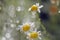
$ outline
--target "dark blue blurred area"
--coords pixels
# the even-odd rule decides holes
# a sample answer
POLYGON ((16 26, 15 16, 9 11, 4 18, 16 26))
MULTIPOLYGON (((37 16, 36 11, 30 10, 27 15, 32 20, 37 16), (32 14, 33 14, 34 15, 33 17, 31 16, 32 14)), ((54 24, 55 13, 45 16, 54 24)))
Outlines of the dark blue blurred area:
POLYGON ((49 0, 41 0, 41 2, 47 2, 51 0, 49 0))
POLYGON ((50 18, 49 14, 45 12, 40 11, 42 12, 39 14, 39 19, 40 17, 41 21, 48 21, 50 18))

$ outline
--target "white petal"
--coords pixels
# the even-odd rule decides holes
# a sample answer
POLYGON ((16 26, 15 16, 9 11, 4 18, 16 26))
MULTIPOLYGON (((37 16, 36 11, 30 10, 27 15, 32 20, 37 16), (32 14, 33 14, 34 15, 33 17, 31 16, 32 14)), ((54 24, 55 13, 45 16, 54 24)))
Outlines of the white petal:
POLYGON ((41 33, 41 31, 38 31, 38 33, 41 33))
POLYGON ((35 5, 39 7, 39 3, 35 3, 37 4, 35 5))
POLYGON ((40 37, 41 35, 41 31, 39 31, 37 32, 40 37))
POLYGON ((34 31, 33 30, 35 27, 34 21, 31 25, 30 31, 34 31))
POLYGON ((41 8, 44 6, 42 5, 40 6, 38 7, 41 8))
POLYGON ((37 37, 40 39, 41 40, 41 37, 37 37))
POLYGON ((20 30, 22 27, 20 24, 17 29, 16 27, 16 30, 20 30))
POLYGON ((41 12, 40 9, 36 10, 40 13, 41 12))
POLYGON ((39 33, 39 37, 41 34, 42 33, 39 33))
POLYGON ((34 21, 32 24, 31 22, 31 26, 34 27, 34 23, 35 25, 34 21))
POLYGON ((31 8, 29 8, 28 11, 31 11, 31 8))

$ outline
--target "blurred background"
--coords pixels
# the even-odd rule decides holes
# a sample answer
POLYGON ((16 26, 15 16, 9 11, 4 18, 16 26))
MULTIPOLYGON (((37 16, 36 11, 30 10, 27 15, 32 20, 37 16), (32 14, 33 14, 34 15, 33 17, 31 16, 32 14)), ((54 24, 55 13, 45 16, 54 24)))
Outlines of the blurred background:
MULTIPOLYGON (((45 28, 41 27, 37 30, 41 30, 43 35, 43 40, 60 40, 60 0, 0 0, 0 40, 28 40, 24 37, 26 36, 21 34, 23 33, 18 32, 16 29, 16 27, 20 24, 22 24, 22 20, 24 20, 26 21, 27 18, 31 18, 31 21, 38 22, 42 21, 41 22, 41 24, 45 26, 43 27, 45 28), (40 5, 41 5, 45 6, 39 10, 41 10, 41 13, 39 13, 37 18, 41 19, 40 20, 40 21, 36 19, 32 19, 31 16, 31 14, 27 14, 30 12, 27 12, 28 8, 34 4, 38 3, 39 1, 40 5), (45 32, 46 30, 46 34, 45 32)), ((36 26, 38 24, 40 26, 37 22, 36 26)), ((23 22, 24 22, 25 21, 23 21, 23 22)))

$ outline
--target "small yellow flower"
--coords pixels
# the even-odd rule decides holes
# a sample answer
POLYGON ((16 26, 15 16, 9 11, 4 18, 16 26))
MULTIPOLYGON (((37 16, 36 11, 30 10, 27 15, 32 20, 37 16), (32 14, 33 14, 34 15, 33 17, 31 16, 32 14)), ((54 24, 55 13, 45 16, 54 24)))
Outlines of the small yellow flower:
POLYGON ((37 38, 38 37, 38 33, 37 32, 33 32, 31 33, 30 34, 30 38, 37 38))
POLYGON ((37 30, 33 31, 29 33, 27 33, 27 39, 32 40, 37 39, 35 38, 41 39, 41 32, 39 31, 35 31, 37 30))
POLYGON ((37 4, 31 6, 28 10, 29 11, 36 11, 34 12, 38 11, 40 14, 40 8, 44 7, 42 6, 44 5, 39 6, 39 3, 35 3, 37 4))
POLYGON ((19 25, 17 29, 18 30, 19 30, 26 33, 29 31, 33 30, 34 26, 35 28, 34 22, 30 23, 32 22, 28 23, 24 23, 23 25, 19 25))
POLYGON ((39 8, 35 5, 34 4, 31 8, 31 11, 37 11, 38 9, 39 8))
POLYGON ((24 26, 23 24, 22 30, 26 32, 27 31, 30 29, 30 24, 25 24, 24 26))

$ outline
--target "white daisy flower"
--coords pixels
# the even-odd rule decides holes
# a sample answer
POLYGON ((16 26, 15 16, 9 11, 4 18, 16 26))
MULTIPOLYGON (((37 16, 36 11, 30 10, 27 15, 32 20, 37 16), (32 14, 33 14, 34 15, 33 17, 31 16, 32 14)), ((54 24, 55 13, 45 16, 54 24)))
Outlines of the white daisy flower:
POLYGON ((37 38, 41 40, 41 31, 37 31, 37 29, 34 29, 36 30, 29 33, 27 33, 27 39, 32 40, 38 39, 37 38))
POLYGON ((33 11, 34 12, 38 11, 40 14, 40 8, 42 8, 44 6, 42 5, 39 6, 39 3, 35 3, 37 4, 31 6, 28 10, 29 11, 33 11))
POLYGON ((23 25, 19 25, 17 29, 17 30, 21 30, 19 31, 26 33, 33 30, 34 26, 35 28, 34 22, 30 23, 32 22, 28 23, 23 23, 23 25))

